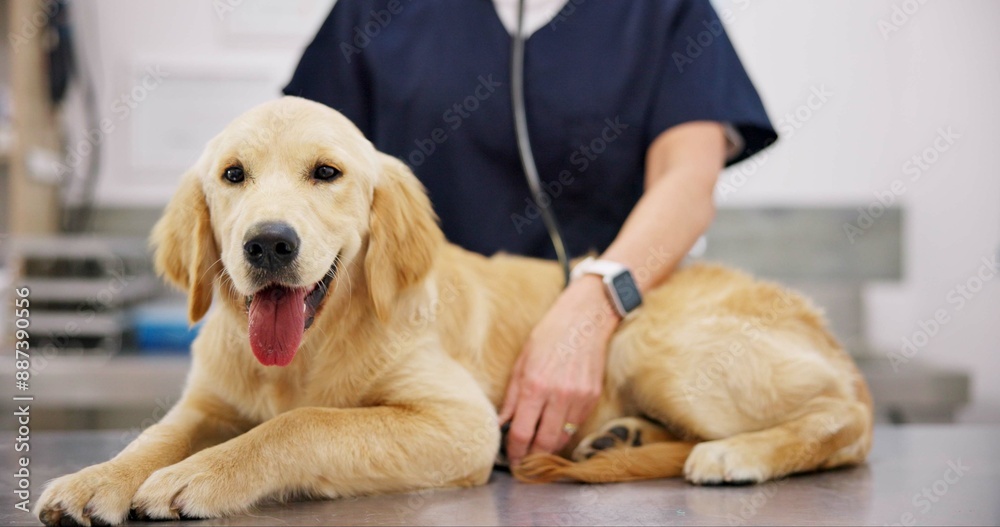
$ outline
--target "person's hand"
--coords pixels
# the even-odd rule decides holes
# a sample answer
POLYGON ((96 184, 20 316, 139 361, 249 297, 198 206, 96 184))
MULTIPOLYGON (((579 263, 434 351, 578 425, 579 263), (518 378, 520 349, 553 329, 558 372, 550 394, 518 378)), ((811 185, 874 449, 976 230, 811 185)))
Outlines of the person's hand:
POLYGON ((598 402, 602 387, 608 342, 620 320, 607 297, 601 279, 596 276, 585 276, 574 281, 561 295, 532 332, 514 367, 500 414, 501 424, 513 419, 508 435, 507 456, 513 468, 529 453, 555 453, 570 440, 572 430, 586 420, 598 402))

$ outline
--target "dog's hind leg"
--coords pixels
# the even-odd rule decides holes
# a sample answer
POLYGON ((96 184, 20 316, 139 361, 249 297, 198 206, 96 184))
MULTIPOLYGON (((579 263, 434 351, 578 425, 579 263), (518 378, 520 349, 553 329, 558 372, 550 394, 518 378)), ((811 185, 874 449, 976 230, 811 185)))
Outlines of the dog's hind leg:
POLYGON ((698 484, 743 484, 758 483, 795 473, 863 462, 870 446, 870 410, 862 403, 840 398, 818 397, 804 406, 798 416, 776 426, 762 430, 737 434, 727 438, 700 443, 671 440, 634 447, 608 448, 576 463, 551 455, 531 455, 513 472, 521 481, 538 482, 570 480, 598 483, 669 477, 684 475, 690 482, 698 484))
POLYGON ((871 411, 857 372, 836 357, 807 351, 810 343, 793 334, 772 334, 749 340, 738 348, 689 339, 698 344, 680 352, 667 349, 659 361, 648 358, 643 368, 628 368, 635 373, 629 379, 626 397, 637 412, 651 417, 682 441, 669 441, 632 448, 613 448, 577 463, 550 456, 531 456, 514 472, 520 479, 530 481, 552 481, 558 479, 609 482, 685 475, 694 483, 759 482, 793 473, 863 461, 870 445, 871 411))
POLYGON ((798 416, 774 427, 698 444, 691 453, 684 466, 684 475, 688 481, 698 484, 736 484, 757 483, 796 473, 862 462, 867 452, 870 442, 870 411, 863 403, 839 398, 819 397, 804 406, 798 416))

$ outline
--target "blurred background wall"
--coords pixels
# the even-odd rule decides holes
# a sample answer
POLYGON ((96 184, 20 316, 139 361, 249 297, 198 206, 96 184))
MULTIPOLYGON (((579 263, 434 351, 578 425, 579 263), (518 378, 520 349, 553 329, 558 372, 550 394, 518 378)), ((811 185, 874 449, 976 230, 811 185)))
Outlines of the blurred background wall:
MULTIPOLYGON (((741 264, 742 252, 762 252, 792 271, 804 265, 818 238, 833 252, 869 243, 891 223, 899 241, 885 250, 899 251, 898 269, 853 283, 859 299, 830 309, 861 320, 862 356, 894 364, 890 374, 904 373, 918 364, 957 370, 972 376, 969 402, 956 416, 961 421, 1000 422, 1000 384, 991 380, 1000 370, 1000 280, 986 278, 1000 249, 1000 182, 992 155, 1000 141, 1000 68, 996 67, 1000 41, 1000 3, 990 0, 810 0, 715 0, 715 4, 783 139, 759 157, 727 170, 717 190, 720 218, 717 237, 709 236, 710 254, 741 264), (770 219, 751 246, 719 245, 731 228, 756 214, 770 219), (813 222, 820 237, 799 228, 813 222), (793 216, 774 216, 774 210, 792 211, 793 216)), ((69 4, 84 82, 71 87, 60 119, 67 151, 55 157, 77 174, 61 186, 68 201, 87 200, 83 175, 97 150, 91 231, 102 234, 146 236, 184 170, 195 160, 205 142, 235 116, 256 103, 276 97, 332 3, 328 0, 149 0, 106 0, 69 4)), ((20 32, 19 21, 6 20, 8 34, 20 32)), ((900 390, 922 391, 924 385, 902 384, 900 390)), ((693 41, 690 53, 709 43, 693 41)), ((842 287, 826 285, 832 296, 842 287)), ((822 272, 809 282, 824 283, 822 272)))
POLYGON ((836 1, 717 0, 720 13, 732 12, 727 26, 769 109, 784 136, 757 172, 737 191, 719 201, 721 206, 782 204, 862 206, 866 211, 884 195, 892 192, 906 209, 903 246, 903 280, 894 284, 870 284, 865 290, 866 330, 873 346, 885 353, 903 353, 904 339, 921 341, 921 322, 933 319, 936 311, 947 310, 951 320, 919 347, 913 360, 966 368, 982 375, 973 381, 973 401, 966 418, 1000 420, 1000 387, 987 372, 1000 372, 1000 280, 989 281, 968 299, 956 289, 974 287, 985 257, 991 261, 1000 251, 1000 178, 991 156, 1000 140, 1000 68, 995 66, 1000 48, 1000 3, 988 1, 836 1), (826 88, 829 100, 810 112, 802 111, 815 87, 826 88))

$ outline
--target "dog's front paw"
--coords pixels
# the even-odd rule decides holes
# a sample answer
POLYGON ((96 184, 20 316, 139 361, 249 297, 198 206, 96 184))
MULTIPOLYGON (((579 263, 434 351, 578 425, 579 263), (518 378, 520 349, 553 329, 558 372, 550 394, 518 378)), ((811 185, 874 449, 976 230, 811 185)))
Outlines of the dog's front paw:
POLYGON ((755 455, 751 444, 742 443, 736 438, 701 443, 695 446, 685 463, 684 476, 689 482, 701 485, 740 485, 760 483, 772 478, 759 456, 755 455))
POLYGON ((156 471, 141 485, 132 500, 132 508, 139 517, 153 519, 202 519, 223 517, 241 512, 253 505, 257 498, 252 485, 247 480, 240 480, 235 471, 238 459, 225 459, 221 456, 213 455, 211 448, 176 464, 156 471))
POLYGON ((115 525, 123 523, 127 517, 132 497, 144 478, 144 473, 117 466, 112 461, 89 467, 75 473, 58 478, 50 482, 36 503, 33 512, 45 525, 115 525))

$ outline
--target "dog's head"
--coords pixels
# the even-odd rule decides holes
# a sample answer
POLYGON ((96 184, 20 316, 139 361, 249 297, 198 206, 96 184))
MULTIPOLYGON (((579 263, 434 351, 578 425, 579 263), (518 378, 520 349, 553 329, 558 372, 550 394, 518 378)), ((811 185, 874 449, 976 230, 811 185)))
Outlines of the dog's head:
POLYGON ((322 314, 333 284, 350 264, 361 263, 365 283, 351 286, 367 293, 360 305, 384 321, 391 317, 398 294, 424 278, 443 239, 423 188, 402 162, 378 152, 348 119, 326 106, 294 97, 287 97, 256 107, 235 120, 209 143, 196 165, 183 176, 180 187, 152 233, 157 271, 189 294, 189 318, 193 323, 204 316, 212 302, 214 288, 229 307, 246 312, 251 348, 262 365, 286 365, 291 362, 307 328, 322 314))

